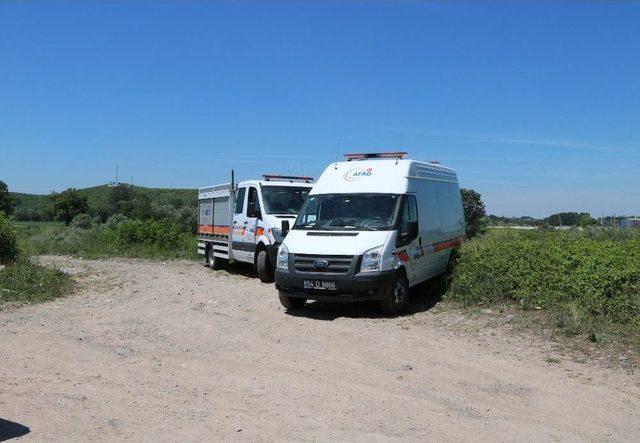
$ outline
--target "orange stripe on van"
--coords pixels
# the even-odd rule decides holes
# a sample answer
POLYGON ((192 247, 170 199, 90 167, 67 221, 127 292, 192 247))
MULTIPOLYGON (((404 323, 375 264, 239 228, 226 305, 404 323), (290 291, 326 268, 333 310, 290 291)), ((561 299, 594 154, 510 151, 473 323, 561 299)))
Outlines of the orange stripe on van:
POLYGON ((463 239, 459 238, 454 238, 452 239, 451 239, 440 242, 433 244, 433 249, 434 253, 439 252, 446 249, 455 248, 461 245, 463 239))
POLYGON ((205 234, 224 235, 228 235, 229 233, 229 227, 227 226, 223 226, 217 225, 219 226, 205 225, 199 225, 198 228, 198 232, 201 233, 205 234))

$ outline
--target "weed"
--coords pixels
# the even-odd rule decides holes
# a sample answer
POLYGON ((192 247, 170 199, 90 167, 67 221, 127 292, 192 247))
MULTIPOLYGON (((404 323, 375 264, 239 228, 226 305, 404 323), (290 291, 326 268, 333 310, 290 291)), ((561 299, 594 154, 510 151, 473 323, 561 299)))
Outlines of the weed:
POLYGON ((0 272, 0 303, 7 302, 29 303, 40 302, 53 299, 66 294, 72 289, 73 285, 71 278, 59 270, 41 266, 36 264, 25 258, 20 258, 18 261, 3 268, 0 272))

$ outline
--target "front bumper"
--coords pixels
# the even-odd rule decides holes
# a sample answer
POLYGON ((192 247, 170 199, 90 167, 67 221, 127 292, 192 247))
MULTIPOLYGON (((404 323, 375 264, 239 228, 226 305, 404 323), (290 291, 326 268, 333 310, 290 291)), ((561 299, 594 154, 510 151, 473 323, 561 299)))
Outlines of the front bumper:
POLYGON ((345 302, 381 300, 385 297, 385 291, 395 274, 395 270, 365 273, 355 273, 355 268, 359 268, 359 260, 354 258, 354 264, 348 272, 344 274, 323 272, 298 272, 292 264, 293 260, 291 253, 289 269, 276 268, 275 277, 276 288, 289 296, 314 300, 345 302), (304 280, 323 280, 336 281, 337 291, 304 289, 304 280))

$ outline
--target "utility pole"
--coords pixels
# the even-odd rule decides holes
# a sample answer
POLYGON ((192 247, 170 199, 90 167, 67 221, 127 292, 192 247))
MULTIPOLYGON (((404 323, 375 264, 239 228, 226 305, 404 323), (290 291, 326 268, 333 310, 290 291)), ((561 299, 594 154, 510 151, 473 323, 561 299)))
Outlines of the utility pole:
POLYGON ((116 165, 115 168, 116 173, 115 180, 115 184, 118 185, 118 165, 116 165))

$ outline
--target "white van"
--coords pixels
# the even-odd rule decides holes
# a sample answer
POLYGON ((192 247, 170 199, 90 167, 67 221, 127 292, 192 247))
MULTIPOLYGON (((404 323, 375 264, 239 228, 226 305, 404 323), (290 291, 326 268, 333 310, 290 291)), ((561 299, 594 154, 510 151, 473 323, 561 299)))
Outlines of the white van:
POLYGON ((272 175, 264 175, 262 180, 247 180, 234 185, 233 180, 229 183, 199 188, 198 241, 198 253, 205 255, 208 265, 214 269, 220 269, 230 261, 243 262, 253 264, 261 281, 272 282, 277 250, 284 237, 280 229, 283 220, 294 221, 312 186, 312 177, 272 175))
POLYGON ((281 303, 286 308, 301 308, 308 299, 334 301, 353 301, 376 300, 380 302, 384 311, 391 314, 400 313, 405 309, 410 288, 430 278, 445 272, 451 252, 462 243, 465 225, 460 191, 455 170, 434 163, 405 159, 406 152, 368 154, 346 154, 348 161, 334 163, 328 166, 314 186, 289 233, 279 249, 275 277, 281 303))

